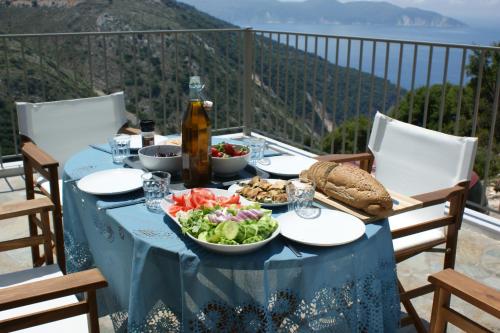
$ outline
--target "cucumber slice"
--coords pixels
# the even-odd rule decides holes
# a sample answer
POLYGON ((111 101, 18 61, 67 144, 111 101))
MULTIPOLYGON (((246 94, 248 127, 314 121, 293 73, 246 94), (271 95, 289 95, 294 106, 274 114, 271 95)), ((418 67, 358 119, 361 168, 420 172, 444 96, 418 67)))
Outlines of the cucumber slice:
POLYGON ((216 234, 219 236, 222 236, 223 235, 222 231, 223 225, 227 222, 222 222, 220 223, 215 227, 214 232, 216 234))
POLYGON ((239 231, 239 227, 237 223, 232 221, 226 221, 222 227, 222 233, 224 237, 225 238, 229 240, 234 240, 237 236, 239 231))
POLYGON ((220 235, 215 233, 214 230, 210 230, 207 234, 207 241, 211 243, 218 243, 220 241, 221 237, 220 235))
POLYGON ((207 233, 208 232, 204 231, 202 232, 198 235, 197 239, 203 241, 208 242, 207 239, 207 233))

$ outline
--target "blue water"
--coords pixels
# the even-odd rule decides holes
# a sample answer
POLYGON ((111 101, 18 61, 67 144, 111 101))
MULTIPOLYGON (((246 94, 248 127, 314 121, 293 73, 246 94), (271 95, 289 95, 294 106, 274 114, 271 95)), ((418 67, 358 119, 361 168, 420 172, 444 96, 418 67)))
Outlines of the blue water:
MULTIPOLYGON (((252 28, 265 30, 295 32, 301 32, 343 36, 352 36, 401 40, 405 40, 488 46, 495 42, 500 42, 500 23, 496 26, 474 27, 443 29, 433 28, 381 26, 341 25, 303 24, 254 24, 252 28)), ((445 80, 458 85, 460 80, 463 50, 455 48, 450 49, 447 75, 444 79, 445 47, 434 47, 433 51, 430 76, 429 80, 430 84, 441 83, 445 80)), ((402 54, 400 85, 407 89, 411 88, 414 49, 413 45, 404 45, 402 54)), ((428 63, 430 48, 426 46, 418 46, 415 82, 415 87, 426 85, 427 81, 428 63)), ((387 71, 387 77, 391 82, 396 83, 399 64, 400 43, 391 43, 389 49, 389 59, 387 71)), ((386 43, 378 42, 376 49, 375 74, 384 78, 385 72, 386 43)), ((371 72, 373 44, 372 42, 364 42, 361 69, 366 72, 371 72)), ((359 69, 360 41, 352 41, 349 67, 359 69)), ((347 57, 348 41, 340 39, 338 63, 343 66, 347 66, 347 57)), ((336 52, 336 40, 330 39, 327 57, 331 62, 335 62, 336 52)), ((318 55, 325 57, 325 38, 318 38, 318 55)), ((308 37, 308 52, 314 52, 315 38, 308 37)), ((305 50, 305 40, 301 36, 298 43, 300 49, 305 50)), ((290 38, 290 45, 295 45, 295 37, 290 38)), ((469 50, 466 57, 467 63, 471 53, 469 50)), ((285 41, 285 36, 281 35, 281 43, 285 41)), ((276 33, 272 38, 277 39, 276 33)), ((463 79, 468 80, 467 75, 463 79)))

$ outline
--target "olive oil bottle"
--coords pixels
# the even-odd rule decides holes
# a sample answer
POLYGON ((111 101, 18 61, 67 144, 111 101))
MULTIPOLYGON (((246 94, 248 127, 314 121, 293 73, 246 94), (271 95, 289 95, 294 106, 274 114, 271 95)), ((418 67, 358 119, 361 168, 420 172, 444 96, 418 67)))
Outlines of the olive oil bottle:
POLYGON ((189 94, 190 100, 182 121, 182 176, 185 186, 189 188, 207 185, 211 179, 211 160, 210 156, 211 132, 211 124, 204 104, 202 92, 204 86, 201 83, 200 76, 191 76, 189 84, 189 94))

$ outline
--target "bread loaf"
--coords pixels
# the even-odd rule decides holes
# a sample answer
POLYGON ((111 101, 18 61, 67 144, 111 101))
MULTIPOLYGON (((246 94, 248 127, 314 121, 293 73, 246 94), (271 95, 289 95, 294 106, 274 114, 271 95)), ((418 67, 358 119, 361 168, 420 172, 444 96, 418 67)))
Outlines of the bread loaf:
POLYGON ((330 197, 337 200, 376 216, 381 215, 392 208, 392 200, 390 196, 383 186, 373 177, 365 171, 353 166, 340 164, 333 162, 327 162, 321 161, 314 164, 307 170, 303 171, 299 177, 304 177, 315 182, 318 190, 330 197))

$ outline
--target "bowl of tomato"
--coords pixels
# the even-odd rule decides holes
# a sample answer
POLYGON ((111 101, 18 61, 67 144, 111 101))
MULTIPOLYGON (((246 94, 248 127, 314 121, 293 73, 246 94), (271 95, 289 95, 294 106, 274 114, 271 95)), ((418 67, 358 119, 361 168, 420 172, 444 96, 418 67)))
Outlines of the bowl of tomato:
POLYGON ((223 142, 211 146, 212 169, 216 175, 225 176, 231 176, 236 174, 247 165, 250 159, 250 149, 248 146, 223 142))

